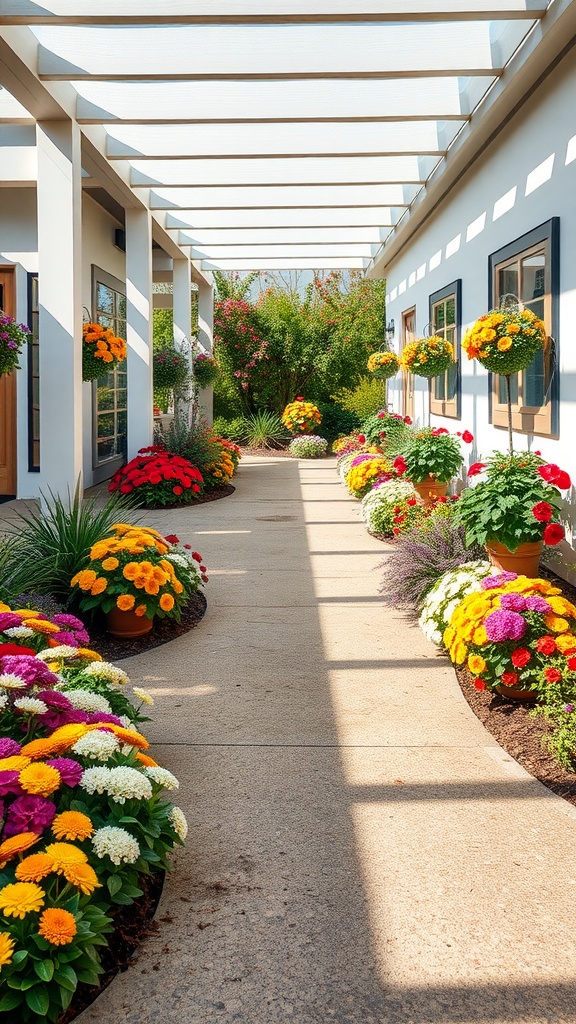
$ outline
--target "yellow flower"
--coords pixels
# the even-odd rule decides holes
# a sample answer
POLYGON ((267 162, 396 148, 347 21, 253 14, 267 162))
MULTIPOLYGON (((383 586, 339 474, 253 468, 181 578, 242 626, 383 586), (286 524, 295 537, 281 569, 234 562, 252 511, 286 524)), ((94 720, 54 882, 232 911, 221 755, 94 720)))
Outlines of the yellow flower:
POLYGON ((123 727, 112 724, 106 724, 106 728, 114 733, 114 734, 122 743, 130 745, 139 749, 149 749, 149 742, 140 733, 129 730, 123 727))
POLYGON ((508 351, 512 346, 512 340, 509 338, 499 338, 497 345, 497 349, 502 352, 508 351))
POLYGON ((106 571, 112 571, 119 566, 119 562, 117 558, 113 557, 108 557, 103 560, 102 564, 102 568, 106 571))
POLYGON ((468 668, 472 674, 477 675, 483 673, 486 669, 486 663, 484 659, 478 655, 469 655, 467 664, 468 668))
POLYGON ((544 621, 547 628, 554 633, 566 633, 570 627, 568 622, 565 618, 553 615, 544 615, 544 621))
POLYGON ((90 837, 94 831, 94 827, 89 817, 81 812, 71 810, 63 811, 54 818, 51 828, 53 833, 58 840, 83 840, 90 837))
POLYGON ((454 647, 454 654, 453 659, 455 663, 459 665, 463 664, 466 659, 467 653, 468 653, 466 645, 462 641, 457 641, 454 647))
POLYGON ((102 656, 98 653, 88 648, 82 647, 78 649, 77 655, 82 657, 91 661, 101 661, 103 660, 102 656))
POLYGON ((53 871, 52 858, 44 852, 40 852, 25 857, 17 866, 15 870, 15 876, 19 881, 32 882, 39 882, 53 871))
POLYGON ((514 323, 511 323, 506 326, 506 330, 507 334, 511 335, 515 335, 521 332, 520 326, 514 323))
POLYGON ((12 917, 23 919, 29 912, 38 912, 44 904, 44 890, 34 883, 18 882, 5 886, 0 892, 0 909, 5 917, 12 917))
POLYGON ((488 638, 485 627, 482 625, 475 629, 473 637, 473 641, 474 645, 479 646, 483 646, 488 643, 488 638))
POLYGON ((122 594, 117 597, 116 602, 117 607, 121 610, 126 611, 130 610, 134 607, 135 599, 133 595, 126 594, 122 594))
POLYGON ((11 963, 15 945, 15 940, 6 932, 0 932, 0 968, 11 963))
POLYGON ((45 909, 40 918, 38 933, 53 945, 59 946, 68 944, 72 942, 77 931, 76 921, 72 913, 64 909, 54 907, 45 909))
POLYGON ((77 581, 80 588, 84 591, 90 590, 94 583, 97 577, 97 573, 94 570, 89 569, 81 571, 77 576, 77 581))
POLYGON ((131 581, 135 580, 136 577, 140 575, 140 564, 132 561, 127 563, 124 567, 123 571, 123 575, 127 580, 131 581))
POLYGON ((569 653, 576 650, 576 636, 566 632, 556 638, 556 645, 559 651, 564 654, 569 653))
POLYGON ((71 865, 88 862, 88 857, 82 850, 68 843, 62 842, 58 842, 50 844, 46 848, 46 853, 52 858, 53 870, 60 874, 71 865))
POLYGON ((61 777, 57 769, 47 764, 36 764, 34 763, 29 765, 20 772, 18 781, 20 786, 28 793, 45 797, 49 796, 59 788, 61 781, 61 777))
POLYGON ((30 758, 26 755, 19 754, 0 759, 0 771, 13 770, 20 771, 30 763, 30 758))
POLYGON ((86 895, 90 895, 96 888, 101 887, 94 869, 87 863, 76 863, 64 868, 61 872, 66 881, 78 888, 86 895))
POLYGON ((152 696, 146 691, 142 689, 137 687, 133 687, 133 691, 136 697, 140 700, 147 705, 152 706, 154 705, 154 700, 152 696))

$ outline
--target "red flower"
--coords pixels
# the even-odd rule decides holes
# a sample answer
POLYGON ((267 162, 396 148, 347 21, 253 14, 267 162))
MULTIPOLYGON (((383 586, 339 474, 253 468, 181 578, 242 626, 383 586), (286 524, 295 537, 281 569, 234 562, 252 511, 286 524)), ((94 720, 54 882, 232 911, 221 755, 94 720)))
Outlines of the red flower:
POLYGON ((471 477, 480 474, 487 465, 481 462, 476 462, 470 466, 467 472, 468 477, 471 477))
POLYGON ((406 472, 407 468, 407 464, 402 456, 398 456, 393 463, 394 468, 398 475, 402 475, 406 472))
POLYGON ((555 464, 548 464, 538 467, 538 473, 546 482, 554 485, 560 489, 568 489, 571 485, 571 480, 569 474, 562 470, 555 464))
POLYGON ((303 396, 297 396, 295 400, 296 401, 304 401, 303 396))
POLYGON ((439 427, 441 428, 433 428, 431 432, 432 437, 437 437, 442 435, 444 434, 448 434, 449 432, 447 428, 439 427))
POLYGON ((383 431, 378 435, 382 438, 384 438, 386 437, 386 433, 387 432, 383 431))
POLYGON ((556 642, 553 636, 546 635, 539 638, 536 643, 536 648, 538 652, 548 656, 552 655, 556 650, 556 642))
POLYGON ((34 656, 36 655, 36 651, 30 648, 11 643, 2 643, 0 646, 0 658, 6 656, 21 656, 25 655, 34 656))
POLYGON ((407 505, 411 507, 417 505, 417 500, 416 498, 412 498, 407 500, 407 505))
POLYGON ((191 550, 191 545, 189 544, 183 544, 184 548, 188 550, 191 550))
POLYGON ((565 535, 564 527, 558 523, 548 523, 544 530, 543 539, 545 544, 551 546, 558 544, 564 539, 565 535))
POLYGON ((398 527, 394 527, 393 529, 393 533, 394 535, 398 535, 400 533, 400 529, 398 527))
POLYGON ((526 648, 518 648, 512 652, 511 659, 513 666, 517 668, 521 668, 527 665, 532 656, 530 651, 526 648))
POLYGON ((124 483, 119 488, 121 493, 127 494, 131 493, 133 489, 132 485, 128 484, 129 483, 124 483))
POLYGON ((562 673, 557 669, 552 667, 548 667, 545 671, 544 675, 547 682, 551 684, 560 681, 562 678, 562 673))
POLYGON ((200 565, 200 571, 204 573, 208 571, 207 570, 206 566, 202 565, 200 565))
POLYGON ((473 684, 477 691, 484 691, 486 688, 486 683, 480 678, 476 678, 473 684))
POLYGON ((202 556, 197 552, 192 551, 192 558, 197 561, 197 562, 202 563, 202 556))
POLYGON ((570 671, 576 671, 576 657, 571 657, 567 659, 567 666, 570 671))
POLYGON ((182 495, 183 491, 183 488, 179 485, 177 485, 172 488, 173 493, 178 496, 182 495))
POLYGON ((359 433, 358 438, 357 438, 360 444, 364 444, 366 440, 366 439, 365 435, 359 433))
POLYGON ((510 671, 506 671, 502 673, 501 680, 504 685, 508 686, 512 686, 516 684, 518 680, 518 674, 514 672, 510 671))
POLYGON ((380 412, 377 414, 377 418, 384 418, 386 414, 384 412, 380 412))
POLYGON ((165 540, 169 542, 171 544, 175 544, 179 543, 179 538, 174 534, 170 534, 165 536, 165 540))
POLYGON ((533 506, 532 512, 536 520, 540 522, 548 523, 552 518, 554 511, 552 507, 548 502, 540 501, 533 506))
POLYGON ((412 425, 412 421, 411 417, 407 416, 405 416, 404 419, 404 423, 408 425, 412 425))
POLYGON ((458 494, 455 494, 451 495, 451 500, 453 501, 457 501, 459 500, 459 496, 458 494))
POLYGON ((403 523, 405 519, 405 515, 401 515, 399 516, 395 516, 393 520, 394 523, 399 524, 403 523))
POLYGON ((469 444, 473 442, 474 438, 473 434, 470 431, 466 430, 462 433, 462 439, 465 443, 469 444))

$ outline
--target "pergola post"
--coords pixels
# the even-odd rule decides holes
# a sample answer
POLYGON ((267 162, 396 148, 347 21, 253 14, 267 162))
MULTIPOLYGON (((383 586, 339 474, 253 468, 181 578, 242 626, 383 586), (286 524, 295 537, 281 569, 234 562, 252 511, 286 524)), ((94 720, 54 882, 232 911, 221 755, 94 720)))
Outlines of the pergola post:
POLYGON ((127 209, 126 214, 126 268, 128 405, 127 429, 128 439, 128 459, 134 458, 140 448, 151 445, 153 437, 152 309, 152 225, 150 212, 145 209, 127 209))
POLYGON ((41 488, 46 495, 49 490, 64 497, 68 491, 72 493, 78 481, 82 482, 82 350, 81 171, 81 131, 75 121, 37 121, 36 130, 38 169, 37 199, 38 249, 39 330, 42 341, 39 351, 41 463, 41 488))
MULTIPOLYGON (((199 344, 208 355, 213 355, 214 310, 214 286, 212 281, 200 281, 198 288, 198 336, 199 344)), ((210 426, 213 422, 213 387, 200 389, 198 401, 201 414, 210 426)))
MULTIPOLYGON (((190 343, 191 321, 191 264, 189 258, 173 259, 173 333, 175 349, 185 354, 189 361, 191 370, 191 348, 190 343)), ((190 423, 191 409, 191 401, 180 399, 175 404, 175 412, 177 417, 185 418, 190 423)))

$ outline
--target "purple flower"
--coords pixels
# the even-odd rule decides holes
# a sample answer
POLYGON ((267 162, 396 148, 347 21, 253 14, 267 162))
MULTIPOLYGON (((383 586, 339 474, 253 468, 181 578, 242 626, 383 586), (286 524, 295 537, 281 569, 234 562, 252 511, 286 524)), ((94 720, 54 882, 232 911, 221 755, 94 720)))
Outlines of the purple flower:
POLYGON ((527 606, 525 598, 521 594, 515 593, 503 594, 500 600, 500 607, 505 610, 510 611, 521 612, 525 611, 527 606))
POLYGON ((352 467, 356 466, 364 462, 369 461, 373 459, 378 456, 371 453, 362 453, 355 457, 351 464, 352 467))
POLYGON ((2 737, 0 740, 0 758, 4 758, 14 756, 20 754, 21 750, 21 745, 14 740, 8 737, 2 737))
POLYGON ((552 613, 552 609, 550 605, 546 600, 539 596, 534 596, 526 598, 526 607, 528 610, 544 614, 552 613))
POLYGON ((570 704, 568 704, 564 706, 563 710, 567 713, 572 713, 574 710, 574 706, 570 704))
POLYGON ((60 774, 63 783, 69 787, 73 787, 77 785, 82 777, 83 773, 83 768, 78 762, 70 758, 56 758, 45 761, 45 763, 55 768, 60 774))
POLYGON ((526 631, 526 623, 520 614, 516 612, 497 609, 487 617, 484 624, 489 640, 496 642, 501 642, 507 640, 520 640, 526 631))
POLYGON ((8 809, 4 832, 6 837, 29 831, 40 835, 50 826, 56 814, 56 807, 54 803, 42 797, 27 794, 16 799, 8 809))
POLYGON ((0 658, 0 669, 3 673, 16 675, 30 686, 35 685, 54 686, 58 681, 57 676, 49 670, 43 662, 31 655, 7 655, 0 658))
POLYGON ((68 724, 86 724, 89 717, 87 713, 78 709, 69 709, 49 711, 42 716, 42 725, 51 731, 53 731, 61 726, 68 724))
POLYGON ((58 644, 67 645, 75 647, 79 647, 80 643, 78 634, 67 631, 61 631, 55 634, 52 634, 52 639, 58 644))
POLYGON ((103 712, 96 712, 89 715, 89 724, 104 723, 109 724, 122 725, 120 718, 112 714, 103 712))
POLYGON ((36 694, 37 698, 43 701, 51 708, 62 711, 67 711, 72 709, 73 705, 69 698, 65 694, 55 690, 43 690, 36 694))
POLYGON ((12 770, 0 770, 0 796, 4 797, 9 794, 21 795, 22 790, 19 784, 19 771, 11 769, 12 770))
POLYGON ((498 575, 487 577, 482 581, 481 586, 483 590, 493 589, 504 585, 517 579, 519 574, 508 572, 504 572, 498 575))
POLYGON ((0 613, 0 633, 7 629, 22 626, 23 622, 21 617, 11 612, 0 613))
POLYGON ((56 625, 68 627, 70 629, 75 632, 84 630, 84 624, 80 619, 73 615, 66 613, 59 613, 53 616, 53 621, 56 625))

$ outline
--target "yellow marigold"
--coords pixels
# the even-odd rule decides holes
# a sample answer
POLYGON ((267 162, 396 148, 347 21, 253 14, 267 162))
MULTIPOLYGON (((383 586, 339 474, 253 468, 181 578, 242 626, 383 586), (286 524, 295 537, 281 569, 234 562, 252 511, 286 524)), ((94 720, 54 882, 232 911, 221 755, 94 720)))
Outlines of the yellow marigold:
POLYGON ((163 594, 160 599, 160 606, 163 610, 167 612, 171 610, 174 606, 174 599, 171 595, 167 594, 163 594))
POLYGON ((97 573, 93 570, 87 569, 77 574, 77 582, 80 588, 84 591, 90 590, 97 577, 97 573))
POLYGON ((487 666, 485 660, 481 656, 472 654, 468 658, 467 666, 470 672, 475 675, 479 675, 485 671, 487 666))
POLYGON ((512 346, 512 340, 508 337, 498 339, 497 347, 498 351, 504 352, 509 350, 512 346))
POLYGON ((0 759, 0 771, 13 770, 20 771, 30 763, 30 757, 27 755, 19 754, 0 759))
POLYGON ((68 843, 62 842, 58 842, 47 845, 46 853, 51 857, 54 871, 61 873, 71 865, 88 862, 88 857, 82 850, 68 843))
POLYGON ((465 644, 461 641, 457 641, 453 648, 454 652, 453 659, 455 663, 459 665, 463 664, 466 659, 467 654, 468 650, 465 644))
POLYGON ((564 654, 573 653, 576 649, 576 638, 572 633, 565 632, 555 638, 557 647, 560 652, 564 654))
POLYGON ((22 770, 19 775, 19 784, 25 792, 36 795, 47 797, 57 790, 61 783, 61 777, 57 769, 52 766, 45 764, 32 763, 22 770))
POLYGON ((66 881, 80 889, 83 894, 87 895, 91 895, 96 888, 101 887, 94 869, 87 863, 73 864, 65 868, 61 872, 66 881))
POLYGON ((496 331, 490 327, 486 327, 481 330, 480 335, 481 338, 484 343, 489 343, 494 340, 497 336, 496 331))
POLYGON ((90 837, 94 831, 94 827, 90 818, 83 813, 72 810, 59 813, 53 820, 51 828, 53 833, 58 840, 64 839, 69 840, 83 840, 90 837))
POLYGON ((446 648, 450 648, 456 636, 456 630, 453 625, 449 625, 444 632, 443 637, 443 642, 446 648))
POLYGON ((515 335, 520 333, 520 326, 514 323, 511 323, 506 326, 506 330, 507 334, 511 335, 515 335))
POLYGON ((5 917, 12 917, 23 919, 29 913, 39 911, 44 904, 45 893, 36 883, 16 882, 5 886, 0 892, 0 909, 5 917))
POLYGON ((558 633, 566 633, 570 627, 568 621, 563 617, 552 615, 544 615, 544 621, 546 626, 551 632, 558 633))
POLYGON ((34 832, 28 831, 10 837, 4 840, 0 845, 0 861, 4 864, 9 860, 30 848, 38 842, 40 837, 34 832))
POLYGON ((169 551, 169 547, 165 544, 160 541, 157 541, 155 545, 157 549, 160 554, 165 554, 169 551))
POLYGON ((548 601, 553 612, 559 615, 567 616, 572 618, 576 617, 576 607, 568 600, 561 596, 553 596, 548 599, 548 601))
POLYGON ((17 866, 15 870, 15 876, 19 881, 36 882, 40 881, 53 871, 53 867, 52 858, 44 852, 40 852, 25 857, 17 866))
POLYGON ((10 607, 2 602, 0 602, 0 612, 2 613, 11 611, 10 607))
POLYGON ((122 743, 145 750, 149 748, 149 743, 140 733, 129 730, 123 727, 112 724, 106 723, 106 729, 111 730, 122 743))
POLYGON ((75 919, 72 913, 62 908, 52 907, 54 908, 48 908, 41 914, 39 924, 38 933, 51 944, 57 946, 70 944, 73 940, 77 932, 77 928, 75 919))
POLYGON ((140 564, 136 562, 128 562, 124 567, 123 571, 123 575, 127 580, 132 581, 140 574, 140 564))
POLYGON ((121 610, 126 611, 130 610, 134 607, 135 599, 133 595, 126 594, 122 594, 117 597, 116 602, 117 607, 121 610))
POLYGON ((172 582, 172 586, 176 594, 181 594, 184 590, 184 586, 179 580, 175 579, 172 582))
POLYGON ((141 617, 145 615, 147 610, 147 608, 146 604, 139 604, 135 609, 135 615, 139 617, 141 617))
POLYGON ((169 575, 158 566, 154 567, 153 578, 155 582, 162 586, 168 581, 169 575))
POLYGON ((113 531, 121 536, 134 528, 131 525, 123 523, 117 523, 113 524, 110 530, 113 531))
POLYGON ((119 566, 119 560, 114 557, 108 557, 103 560, 102 564, 102 568, 106 571, 112 571, 119 566))
POLYGON ((475 629, 473 637, 473 641, 474 645, 479 646, 483 646, 488 643, 488 638, 485 627, 482 625, 475 629))
POLYGON ((103 577, 98 577, 92 587, 90 591, 93 596, 96 596, 102 593, 106 590, 108 581, 103 577))
POLYGON ((8 932, 0 932, 0 968, 11 963, 15 945, 15 941, 8 932))
POLYGON ((60 632, 61 627, 51 622, 45 620, 35 619, 31 619, 26 622, 26 626, 39 633, 48 635, 60 632))

